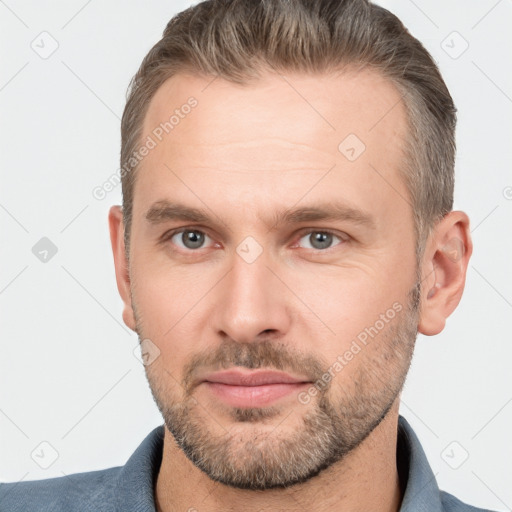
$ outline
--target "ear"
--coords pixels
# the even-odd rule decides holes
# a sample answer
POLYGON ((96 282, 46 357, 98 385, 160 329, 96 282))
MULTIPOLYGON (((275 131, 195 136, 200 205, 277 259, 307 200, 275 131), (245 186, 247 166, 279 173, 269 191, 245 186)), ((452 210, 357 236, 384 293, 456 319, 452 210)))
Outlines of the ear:
POLYGON ((420 317, 417 331, 425 335, 436 335, 444 329, 447 317, 453 312, 459 303, 464 289, 467 268, 473 248, 469 227, 469 217, 462 211, 452 211, 447 214, 436 226, 426 244, 422 264, 422 288, 420 317))
POLYGON ((116 205, 110 208, 109 213, 109 220, 110 236, 113 253, 117 285, 119 293, 124 303, 123 316, 123 320, 130 329, 136 331, 136 323, 131 301, 131 286, 129 274, 129 267, 126 258, 124 238, 124 228, 122 208, 116 205))

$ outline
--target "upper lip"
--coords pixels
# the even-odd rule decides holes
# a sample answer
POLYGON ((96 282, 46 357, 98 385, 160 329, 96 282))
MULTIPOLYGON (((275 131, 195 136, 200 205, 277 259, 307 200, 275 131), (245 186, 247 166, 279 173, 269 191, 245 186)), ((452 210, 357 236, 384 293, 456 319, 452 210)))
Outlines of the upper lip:
POLYGON ((209 382, 238 386, 252 386, 289 383, 304 383, 311 381, 301 377, 295 377, 285 372, 270 370, 257 370, 235 369, 209 373, 201 380, 209 382))

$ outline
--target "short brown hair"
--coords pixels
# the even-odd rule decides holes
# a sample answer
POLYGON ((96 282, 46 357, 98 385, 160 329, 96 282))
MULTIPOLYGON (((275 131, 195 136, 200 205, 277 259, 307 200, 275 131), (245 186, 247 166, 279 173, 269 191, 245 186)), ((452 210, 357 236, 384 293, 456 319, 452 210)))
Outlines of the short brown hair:
MULTIPOLYGON (((367 66, 379 72, 394 84, 404 100, 408 121, 408 140, 404 141, 406 158, 401 171, 407 187, 414 215, 417 258, 422 255, 426 238, 437 221, 453 208, 456 110, 449 92, 433 59, 419 41, 411 35, 398 18, 389 11, 366 0, 206 0, 175 15, 166 26, 162 38, 148 53, 130 83, 121 125, 121 169, 125 170, 131 156, 141 143, 143 122, 151 99, 164 81, 180 72, 219 77, 237 84, 248 84, 256 80, 262 71, 287 71, 311 74, 340 70, 348 65, 367 66)), ((132 163, 131 172, 122 172, 124 238, 128 258, 133 196, 137 165, 132 163)))

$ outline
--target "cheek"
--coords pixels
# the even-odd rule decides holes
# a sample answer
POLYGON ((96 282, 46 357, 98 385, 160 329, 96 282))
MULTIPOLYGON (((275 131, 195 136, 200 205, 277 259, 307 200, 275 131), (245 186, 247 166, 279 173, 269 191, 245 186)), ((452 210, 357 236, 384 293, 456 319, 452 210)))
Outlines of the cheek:
POLYGON ((395 332, 403 318, 407 306, 408 276, 403 273, 398 280, 393 273, 376 270, 359 268, 339 269, 328 273, 317 271, 314 278, 302 279, 296 278, 297 294, 315 315, 307 315, 308 321, 302 324, 303 332, 307 337, 308 350, 321 353, 334 384, 333 393, 339 393, 338 384, 345 390, 349 387, 358 386, 365 368, 374 368, 374 372, 387 371, 382 365, 382 361, 392 356, 392 345, 395 332))
POLYGON ((159 337, 164 336, 195 309, 196 305, 199 306, 201 299, 213 285, 215 281, 214 276, 202 265, 177 265, 171 262, 169 258, 162 254, 151 255, 147 254, 138 258, 134 257, 132 268, 132 290, 146 327, 150 327, 159 337))
POLYGON ((302 277, 297 273, 294 279, 295 283, 294 290, 307 306, 322 320, 326 327, 333 331, 339 342, 355 335, 377 319, 380 314, 385 312, 401 296, 398 290, 394 289, 390 281, 382 278, 383 272, 367 268, 349 268, 326 271, 317 271, 314 276, 302 277))
POLYGON ((151 340, 159 348, 161 364, 178 379, 177 373, 191 356, 201 350, 201 341, 208 337, 204 335, 209 315, 204 312, 211 299, 208 295, 218 280, 212 272, 208 273, 203 266, 178 267, 163 263, 156 263, 148 261, 139 260, 132 268, 137 270, 132 271, 132 292, 140 323, 141 335, 151 340))

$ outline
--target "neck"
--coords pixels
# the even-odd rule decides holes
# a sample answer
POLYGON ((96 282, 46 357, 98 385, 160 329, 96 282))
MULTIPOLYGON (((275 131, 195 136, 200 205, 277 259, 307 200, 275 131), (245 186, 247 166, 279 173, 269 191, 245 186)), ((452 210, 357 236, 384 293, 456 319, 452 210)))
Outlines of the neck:
POLYGON ((307 510, 312 512, 330 510, 342 510, 348 512, 398 512, 402 498, 396 462, 398 404, 395 404, 386 417, 358 447, 338 462, 308 481, 285 489, 275 489, 264 491, 255 491, 235 489, 213 481, 204 473, 192 464, 177 445, 171 433, 165 428, 163 455, 155 489, 156 508, 158 512, 173 512, 187 510, 215 512, 228 510, 254 512, 264 510, 307 510))

